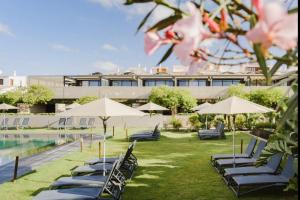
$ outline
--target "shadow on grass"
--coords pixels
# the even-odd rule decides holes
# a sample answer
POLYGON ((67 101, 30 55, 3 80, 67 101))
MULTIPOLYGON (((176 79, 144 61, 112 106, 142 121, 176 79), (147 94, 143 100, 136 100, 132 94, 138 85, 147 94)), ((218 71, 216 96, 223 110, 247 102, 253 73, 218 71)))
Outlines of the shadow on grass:
POLYGON ((48 190, 50 188, 48 187, 43 187, 41 188, 40 188, 31 193, 30 196, 35 196, 39 194, 41 192, 45 190, 48 190))

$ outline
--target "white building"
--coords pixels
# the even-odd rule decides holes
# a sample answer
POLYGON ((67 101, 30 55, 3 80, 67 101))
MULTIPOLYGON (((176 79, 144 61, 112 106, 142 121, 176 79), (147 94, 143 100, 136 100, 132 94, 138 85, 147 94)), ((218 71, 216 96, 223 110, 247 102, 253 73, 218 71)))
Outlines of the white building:
POLYGON ((17 77, 16 72, 14 72, 13 75, 0 75, 0 93, 3 93, 10 90, 14 89, 18 87, 26 87, 27 85, 27 77, 25 76, 18 76, 17 77))

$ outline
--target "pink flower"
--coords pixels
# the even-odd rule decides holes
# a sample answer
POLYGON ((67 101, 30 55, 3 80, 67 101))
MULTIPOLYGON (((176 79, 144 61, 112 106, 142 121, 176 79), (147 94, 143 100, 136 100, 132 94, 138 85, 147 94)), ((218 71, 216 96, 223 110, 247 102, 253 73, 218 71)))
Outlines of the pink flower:
POLYGON ((246 36, 251 42, 263 44, 262 45, 263 48, 268 48, 272 46, 272 44, 276 45, 281 48, 287 50, 297 47, 298 33, 298 13, 289 15, 278 3, 271 2, 267 4, 260 6, 259 1, 253 0, 253 2, 257 8, 259 17, 259 20, 255 27, 246 34, 246 36))
POLYGON ((211 32, 218 33, 221 31, 219 24, 217 24, 214 20, 209 17, 208 13, 205 12, 203 17, 203 21, 208 24, 208 26, 211 32))
POLYGON ((184 65, 189 65, 194 62, 194 58, 191 56, 194 52, 194 51, 198 49, 199 43, 207 37, 208 35, 202 24, 202 18, 200 14, 200 11, 196 8, 194 4, 190 3, 189 2, 188 7, 188 8, 190 12, 190 16, 184 18, 176 22, 173 27, 173 31, 177 33, 182 39, 174 48, 174 52, 177 57, 181 62, 184 65))
POLYGON ((163 40, 157 32, 149 31, 145 33, 144 40, 144 49, 147 55, 151 55, 163 44, 163 40))

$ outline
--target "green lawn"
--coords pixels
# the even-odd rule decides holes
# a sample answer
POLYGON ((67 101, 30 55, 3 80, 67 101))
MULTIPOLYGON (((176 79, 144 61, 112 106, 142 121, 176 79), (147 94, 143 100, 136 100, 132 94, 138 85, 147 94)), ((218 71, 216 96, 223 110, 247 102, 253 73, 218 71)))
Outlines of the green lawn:
MULTIPOLYGON (((127 185, 123 196, 123 200, 206 200, 218 200, 237 199, 224 183, 222 179, 209 163, 210 155, 216 153, 231 151, 231 136, 229 133, 226 140, 222 140, 200 141, 194 133, 188 134, 182 134, 167 132, 163 132, 161 140, 156 142, 139 142, 134 152, 138 159, 139 166, 133 178, 127 185)), ((0 200, 17 200, 30 199, 40 191, 47 188, 55 179, 61 176, 70 174, 69 170, 75 166, 83 164, 83 161, 96 156, 98 148, 96 142, 91 148, 86 147, 82 153, 75 153, 68 155, 64 158, 53 162, 39 168, 36 172, 19 179, 14 183, 6 183, 0 186, 0 200)), ((264 192, 260 192, 240 198, 252 200, 263 199, 265 200, 272 199, 278 200, 283 199, 289 200, 296 199, 298 197, 275 190, 264 192)), ((128 143, 124 138, 125 135, 123 130, 118 130, 116 136, 108 141, 108 151, 110 155, 116 155, 126 150, 128 143)), ((250 137, 244 133, 239 133, 236 138, 237 142, 244 138, 244 143, 248 142, 250 137)), ((237 152, 241 147, 237 145, 237 152)))

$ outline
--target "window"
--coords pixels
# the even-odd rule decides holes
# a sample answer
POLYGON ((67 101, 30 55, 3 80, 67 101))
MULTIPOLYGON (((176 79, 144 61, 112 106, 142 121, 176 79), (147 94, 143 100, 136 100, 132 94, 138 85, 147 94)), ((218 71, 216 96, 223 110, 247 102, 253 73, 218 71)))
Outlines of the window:
POLYGON ((152 87, 157 86, 163 86, 165 85, 170 86, 174 86, 174 84, 173 80, 144 80, 144 86, 148 86, 152 87))
POLYGON ((99 80, 90 80, 89 82, 88 80, 88 85, 91 86, 101 86, 101 81, 99 80))
POLYGON ((218 80, 212 80, 212 86, 229 86, 237 84, 240 84, 241 82, 241 80, 237 79, 234 80, 230 79, 226 79, 222 80, 220 79, 218 80))
POLYGON ((193 87, 206 86, 206 80, 198 79, 194 79, 196 80, 178 80, 178 86, 186 87, 189 86, 193 87))
POLYGON ((189 80, 178 80, 178 86, 184 87, 189 86, 189 80))
POLYGON ((124 86, 126 87, 137 86, 137 81, 131 80, 112 80, 111 82, 111 86, 124 86))
POLYGON ((233 80, 223 80, 223 86, 231 86, 233 84, 232 81, 233 80))
POLYGON ((3 79, 0 79, 0 85, 3 85, 4 82, 3 79))
POLYGON ((212 80, 212 86, 222 86, 223 84, 222 85, 222 80, 212 80))

